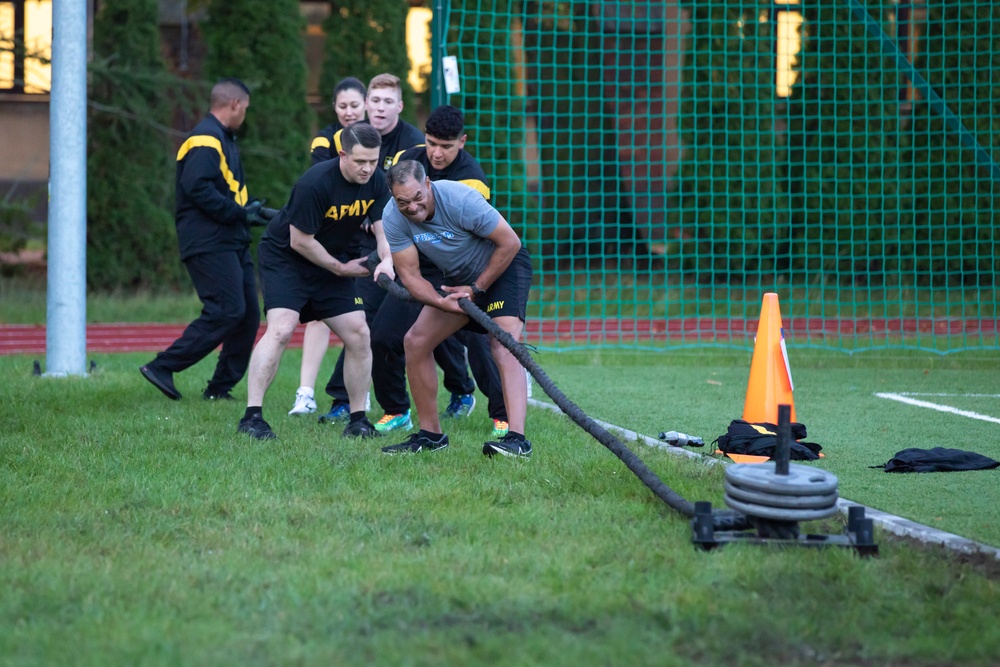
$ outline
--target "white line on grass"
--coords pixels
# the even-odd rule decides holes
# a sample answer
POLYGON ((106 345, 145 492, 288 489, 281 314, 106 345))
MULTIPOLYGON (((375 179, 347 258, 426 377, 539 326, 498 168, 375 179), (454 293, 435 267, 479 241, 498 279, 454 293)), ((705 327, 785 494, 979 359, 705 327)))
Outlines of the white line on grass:
POLYGON ((901 396, 920 396, 943 397, 969 397, 992 398, 1000 398, 1000 394, 961 393, 941 393, 919 392, 894 392, 901 396))
POLYGON ((926 408, 970 418, 1000 424, 1000 418, 995 417, 961 409, 950 406, 912 398, 900 393, 876 393, 875 396, 886 399, 893 400, 918 407, 926 408))
MULTIPOLYGON (((838 498, 838 510, 846 516, 850 506, 865 506, 865 517, 873 520, 874 524, 893 534, 910 537, 924 543, 941 545, 952 550, 967 553, 982 553, 1000 560, 1000 549, 947 532, 853 502, 844 498, 838 498)), ((600 420, 593 420, 605 429, 616 431, 629 441, 639 441, 651 446, 658 447, 671 453, 701 460, 707 464, 727 463, 722 459, 714 459, 686 449, 670 446, 659 440, 600 420)), ((528 403, 532 406, 556 412, 563 413, 559 407, 550 403, 529 398, 528 403)))

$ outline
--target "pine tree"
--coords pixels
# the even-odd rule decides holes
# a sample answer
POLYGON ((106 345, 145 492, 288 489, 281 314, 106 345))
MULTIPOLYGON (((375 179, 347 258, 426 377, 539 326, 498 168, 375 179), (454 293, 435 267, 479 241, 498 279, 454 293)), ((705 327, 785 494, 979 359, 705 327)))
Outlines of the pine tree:
POLYGON ((159 49, 157 0, 106 0, 95 17, 88 128, 88 285, 94 289, 177 286, 183 284, 187 277, 178 258, 172 199, 174 184, 173 157, 167 126, 171 114, 164 90, 172 85, 159 49))
MULTIPOLYGON (((326 54, 320 84, 322 94, 329 95, 338 81, 347 76, 357 77, 366 85, 376 75, 387 72, 398 76, 402 81, 404 106, 403 118, 413 122, 415 109, 414 96, 407 79, 411 66, 406 45, 406 22, 409 4, 406 0, 342 0, 331 2, 331 13, 322 26, 326 35, 326 54)), ((336 117, 328 104, 322 125, 332 123, 336 117)))
POLYGON ((205 77, 211 80, 227 77, 236 77, 244 81, 251 90, 251 102, 244 126, 240 131, 242 156, 250 197, 267 198, 269 206, 279 207, 286 202, 292 185, 308 166, 313 117, 306 100, 306 73, 303 20, 297 0, 247 0, 237 3, 215 0, 208 6, 208 18, 202 27, 208 49, 205 66, 205 77))

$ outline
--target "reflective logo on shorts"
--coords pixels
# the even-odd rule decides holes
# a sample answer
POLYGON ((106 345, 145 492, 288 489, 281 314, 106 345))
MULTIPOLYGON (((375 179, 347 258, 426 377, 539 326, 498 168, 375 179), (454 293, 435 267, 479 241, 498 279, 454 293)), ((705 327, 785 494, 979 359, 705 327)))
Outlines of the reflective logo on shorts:
POLYGON ((363 305, 363 298, 361 297, 355 297, 354 301, 355 305, 363 305))
POLYGON ((495 310, 501 309, 504 305, 505 301, 496 301, 489 304, 487 308, 487 312, 492 312, 495 310))

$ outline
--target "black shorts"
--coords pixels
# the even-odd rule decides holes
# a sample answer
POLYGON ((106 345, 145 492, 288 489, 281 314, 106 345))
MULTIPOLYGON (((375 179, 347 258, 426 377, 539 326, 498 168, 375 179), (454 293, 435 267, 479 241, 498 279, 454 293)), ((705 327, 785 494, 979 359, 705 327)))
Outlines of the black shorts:
MULTIPOLYGON (((526 317, 526 310, 533 273, 530 257, 526 248, 522 246, 507 268, 486 291, 485 295, 474 301, 491 318, 506 316, 515 316, 523 322, 526 317)), ((478 333, 487 333, 480 325, 471 320, 462 329, 478 333)))
POLYGON ((274 308, 284 308, 297 312, 301 323, 333 317, 346 313, 364 309, 363 298, 359 295, 354 278, 341 277, 311 264, 305 265, 302 260, 289 256, 287 252, 265 241, 260 243, 258 250, 258 267, 264 300, 265 313, 274 308))

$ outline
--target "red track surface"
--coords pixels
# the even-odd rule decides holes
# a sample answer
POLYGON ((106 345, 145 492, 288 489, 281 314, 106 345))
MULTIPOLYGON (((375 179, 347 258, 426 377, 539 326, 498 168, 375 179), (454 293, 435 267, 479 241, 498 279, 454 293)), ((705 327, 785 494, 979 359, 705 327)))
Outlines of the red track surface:
MULTIPOLYGON (((680 342, 731 342, 752 344, 752 339, 757 327, 757 320, 716 318, 690 318, 681 320, 580 319, 559 321, 527 321, 525 342, 540 343, 570 342, 578 344, 675 341, 680 342)), ((996 335, 1000 329, 1000 321, 993 319, 857 319, 829 318, 785 318, 785 334, 790 338, 820 338, 825 336, 890 335, 934 334, 939 335, 996 335)), ((186 324, 111 323, 87 325, 87 351, 94 352, 160 351, 169 346, 182 332, 186 324)), ((46 330, 44 325, 0 325, 0 355, 45 353, 46 330)), ((298 327, 289 347, 301 347, 304 328, 298 327)))

